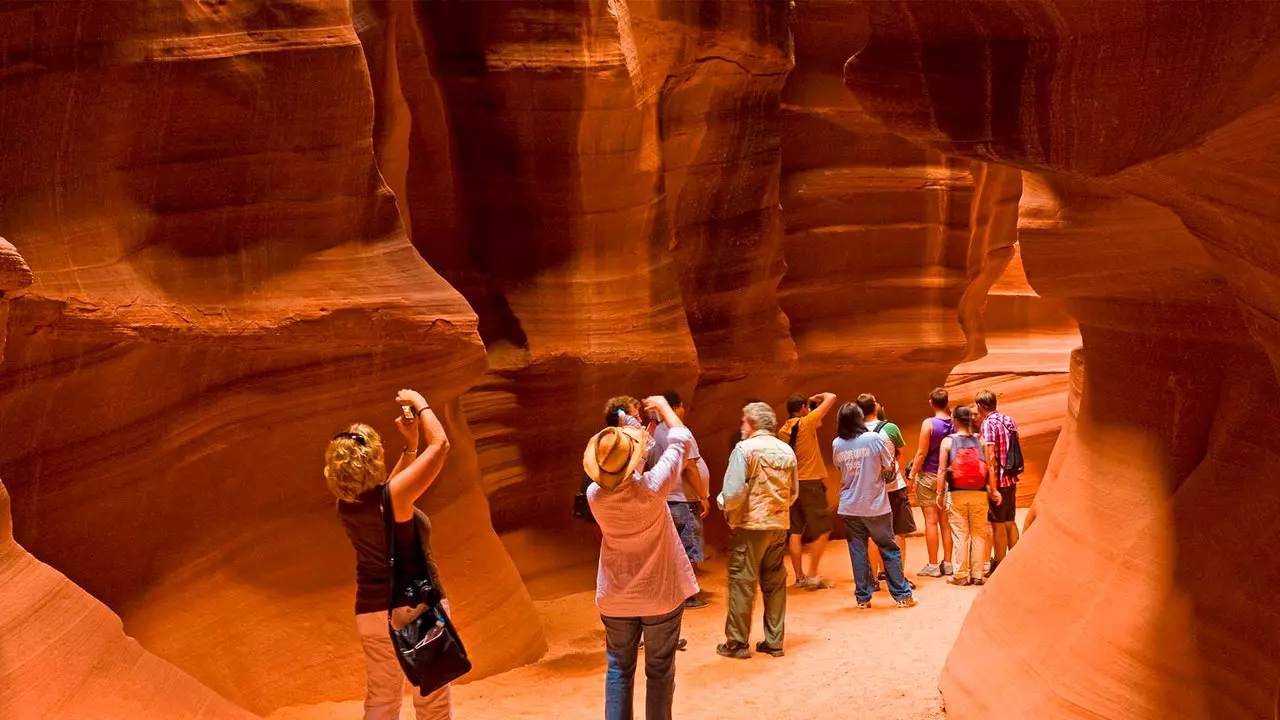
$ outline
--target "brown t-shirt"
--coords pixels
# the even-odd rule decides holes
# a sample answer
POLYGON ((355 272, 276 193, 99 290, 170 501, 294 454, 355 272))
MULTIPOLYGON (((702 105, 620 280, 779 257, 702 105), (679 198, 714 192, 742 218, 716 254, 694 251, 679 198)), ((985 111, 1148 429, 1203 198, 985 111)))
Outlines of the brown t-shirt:
MULTIPOLYGON (((344 529, 356 552, 356 614, 387 611, 390 604, 387 582, 386 538, 382 506, 383 486, 377 486, 360 495, 356 502, 337 501, 337 512, 344 529)), ((415 508, 413 520, 395 523, 397 590, 412 581, 428 576, 443 597, 443 591, 429 545, 431 528, 430 522, 425 512, 415 508), (419 543, 415 544, 415 525, 419 543)), ((395 607, 410 605, 409 601, 404 595, 398 595, 395 607)))
POLYGON ((797 459, 797 472, 799 480, 824 480, 827 474, 816 432, 823 419, 811 413, 802 418, 790 418, 784 424, 776 435, 785 443, 789 443, 793 425, 800 423, 794 448, 797 459))

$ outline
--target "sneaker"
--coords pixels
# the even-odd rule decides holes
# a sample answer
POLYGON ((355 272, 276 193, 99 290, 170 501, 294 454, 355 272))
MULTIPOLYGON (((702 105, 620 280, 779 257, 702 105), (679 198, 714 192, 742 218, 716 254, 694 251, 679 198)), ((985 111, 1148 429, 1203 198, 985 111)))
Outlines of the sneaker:
POLYGON ((870 610, 872 606, 869 601, 859 601, 856 606, 858 610, 870 610))
POLYGON ((708 607, 708 603, 696 595, 689 597, 685 602, 683 606, 687 609, 699 609, 708 607))
POLYGON ((793 586, 797 589, 808 589, 812 581, 812 578, 798 578, 793 586))
POLYGON ((953 576, 946 581, 949 585, 962 586, 967 586, 971 584, 970 578, 966 576, 953 576))
POLYGON ((683 651, 687 649, 688 642, 687 639, 681 638, 677 641, 676 649, 679 651, 683 651))
POLYGON ((755 648, 757 652, 769 655, 773 657, 783 657, 785 654, 783 648, 776 648, 768 645, 763 641, 761 641, 756 644, 755 648))
POLYGON ((910 580, 911 579, 906 579, 906 581, 909 587, 913 590, 917 589, 917 584, 910 580))
POLYGON ((943 561, 940 565, 941 574, 949 576, 954 574, 955 570, 954 566, 951 562, 943 561))
POLYGON ((724 657, 738 659, 749 659, 751 655, 750 649, 746 644, 729 641, 716 646, 716 653, 724 657))
POLYGON ((817 590, 830 589, 835 587, 835 583, 820 576, 814 576, 807 579, 807 583, 806 588, 812 591, 817 590))
POLYGON ((908 608, 914 607, 919 603, 912 597, 908 597, 897 601, 897 608, 903 609, 908 608))
POLYGON ((881 581, 887 581, 887 575, 885 571, 881 571, 876 575, 876 580, 881 581))
POLYGON ((985 584, 985 578, 972 578, 970 585, 981 586, 985 584))
POLYGON ((916 575, 938 578, 943 574, 939 565, 930 563, 925 565, 916 575))
POLYGON ((882 591, 882 586, 879 580, 874 582, 873 589, 873 593, 882 591))

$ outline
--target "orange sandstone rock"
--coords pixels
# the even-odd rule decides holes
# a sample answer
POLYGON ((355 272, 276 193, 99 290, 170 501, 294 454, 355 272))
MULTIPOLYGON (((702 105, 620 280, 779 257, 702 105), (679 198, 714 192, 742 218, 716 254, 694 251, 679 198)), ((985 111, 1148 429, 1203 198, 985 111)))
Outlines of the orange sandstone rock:
POLYGON ((951 3, 869 3, 870 41, 846 68, 847 81, 861 102, 893 129, 949 152, 1020 165, 1040 176, 1028 188, 1020 243, 1030 285, 1080 321, 1079 402, 1050 463, 1050 478, 1036 502, 1037 522, 975 605, 944 672, 942 685, 951 717, 1138 719, 1271 718, 1280 670, 1274 647, 1280 620, 1272 596, 1280 571, 1266 559, 1280 496, 1267 481, 1278 459, 1266 436, 1280 353, 1280 244, 1276 243, 1280 145, 1280 9, 1271 4, 1165 3, 1079 3, 1027 0, 968 4, 960 14, 951 3))
POLYGON ((352 617, 354 561, 319 471, 325 441, 349 422, 363 419, 393 437, 391 400, 399 387, 417 387, 443 411, 456 441, 448 470, 424 502, 438 518, 437 555, 481 675, 535 659, 545 646, 527 593, 487 519, 487 504, 456 399, 484 370, 484 355, 475 315, 464 299, 421 260, 402 229, 394 199, 380 177, 372 147, 374 106, 365 59, 345 1, 241 3, 39 2, 0 8, 0 44, 4 44, 0 226, 30 264, 35 282, 10 304, 5 364, 0 369, 0 469, 15 500, 15 533, 21 542, 119 614, 132 637, 218 692, 252 711, 361 695, 363 666, 352 617))

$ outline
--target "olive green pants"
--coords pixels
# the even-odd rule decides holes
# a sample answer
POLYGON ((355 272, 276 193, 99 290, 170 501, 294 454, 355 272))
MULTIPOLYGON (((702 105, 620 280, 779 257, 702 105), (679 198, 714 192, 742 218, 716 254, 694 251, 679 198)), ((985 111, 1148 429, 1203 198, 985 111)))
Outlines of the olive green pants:
POLYGON ((731 536, 728 572, 728 613, 726 623, 726 637, 728 641, 746 644, 749 638, 751 619, 757 583, 763 593, 765 644, 775 648, 783 648, 787 576, 784 564, 787 553, 787 530, 754 530, 734 529, 731 536))

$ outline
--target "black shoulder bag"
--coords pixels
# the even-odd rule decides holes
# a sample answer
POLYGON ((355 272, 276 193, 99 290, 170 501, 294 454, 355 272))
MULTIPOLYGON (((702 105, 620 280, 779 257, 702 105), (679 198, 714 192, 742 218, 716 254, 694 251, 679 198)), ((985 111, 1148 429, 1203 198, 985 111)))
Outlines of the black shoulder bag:
POLYGON ((589 504, 589 500, 587 492, 592 481, 590 477, 584 477, 580 491, 575 495, 574 499, 573 516, 582 520, 596 524, 594 516, 589 504))
MULTIPOLYGON (((397 631, 392 624, 392 609, 396 595, 395 584, 395 522, 389 487, 384 486, 383 510, 386 539, 388 576, 388 628, 398 661, 408 680, 425 696, 440 689, 469 672, 472 668, 463 645, 443 606, 438 589, 432 587, 430 579, 415 580, 402 592, 423 602, 427 607, 423 613, 397 631)), ((417 526, 415 521, 415 538, 417 538, 417 526)))

